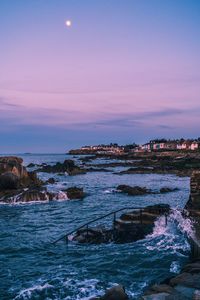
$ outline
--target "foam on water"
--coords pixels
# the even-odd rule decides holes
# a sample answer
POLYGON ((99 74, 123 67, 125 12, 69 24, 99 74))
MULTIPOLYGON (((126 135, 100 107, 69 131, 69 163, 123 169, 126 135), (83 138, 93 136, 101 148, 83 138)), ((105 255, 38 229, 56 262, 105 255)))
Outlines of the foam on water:
POLYGON ((163 251, 171 249, 176 252, 181 250, 185 252, 185 251, 189 251, 190 247, 187 238, 190 238, 194 236, 193 224, 192 220, 187 217, 183 216, 182 212, 177 209, 173 209, 167 219, 167 225, 165 216, 159 217, 155 224, 154 228, 153 233, 148 235, 146 238, 147 242, 147 246, 146 246, 148 250, 153 250, 157 249, 159 251, 163 251), (154 244, 152 244, 152 240, 154 240, 154 244))

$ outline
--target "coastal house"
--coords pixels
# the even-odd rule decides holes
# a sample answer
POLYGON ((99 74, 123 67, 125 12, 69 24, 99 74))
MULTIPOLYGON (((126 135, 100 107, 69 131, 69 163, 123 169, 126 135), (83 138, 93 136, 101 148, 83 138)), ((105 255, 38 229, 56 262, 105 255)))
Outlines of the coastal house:
POLYGON ((166 143, 162 142, 160 143, 153 143, 151 148, 153 148, 153 150, 161 150, 166 148, 166 143))
POLYGON ((190 150, 195 150, 199 149, 199 142, 195 141, 193 141, 192 143, 191 141, 190 150))
POLYGON ((149 143, 147 143, 143 145, 142 144, 141 149, 144 151, 151 151, 151 144, 149 143))
POLYGON ((177 150, 191 150, 193 151, 199 149, 199 142, 195 140, 186 140, 184 141, 183 141, 177 144, 177 150))

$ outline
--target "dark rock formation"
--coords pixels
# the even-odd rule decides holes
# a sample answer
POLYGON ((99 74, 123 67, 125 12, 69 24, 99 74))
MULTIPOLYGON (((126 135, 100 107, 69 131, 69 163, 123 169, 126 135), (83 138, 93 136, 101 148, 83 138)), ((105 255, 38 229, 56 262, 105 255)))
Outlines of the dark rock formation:
POLYGON ((160 189, 160 193, 167 193, 171 192, 178 191, 178 188, 177 188, 164 187, 160 189))
POLYGON ((52 184, 56 183, 56 180, 55 179, 51 177, 52 178, 50 178, 44 183, 47 184, 52 184))
POLYGON ((200 210, 200 171, 194 171, 192 174, 190 182, 190 196, 189 200, 186 205, 186 209, 189 209, 200 210))
POLYGON ((101 300, 128 300, 128 296, 125 292, 125 290, 123 286, 119 285, 117 286, 115 286, 111 288, 106 291, 105 295, 99 298, 101 300))
POLYGON ((117 187, 117 191, 118 190, 131 196, 141 195, 150 194, 153 192, 145 187, 135 186, 132 187, 127 185, 120 185, 117 187))
POLYGON ((83 188, 73 187, 71 187, 63 191, 66 192, 68 198, 71 199, 83 199, 85 196, 85 192, 84 194, 83 188))
POLYGON ((11 172, 6 172, 1 175, 0 176, 0 190, 16 189, 19 188, 20 180, 20 178, 16 175, 11 172))
POLYGON ((24 166, 22 164, 23 160, 20 158, 10 156, 12 157, 1 157, 0 160, 0 192, 4 191, 5 190, 9 190, 21 188, 25 188, 34 185, 41 185, 42 183, 37 177, 36 173, 34 172, 28 172, 24 166))
POLYGON ((59 162, 52 166, 50 165, 43 166, 43 167, 37 170, 38 172, 55 173, 62 173, 67 172, 69 176, 70 175, 74 175, 85 174, 86 172, 87 171, 83 169, 76 165, 75 164, 73 160, 66 160, 62 163, 59 162))
POLYGON ((150 287, 144 294, 141 299, 145 300, 162 299, 175 299, 180 300, 199 299, 200 295, 200 261, 198 260, 193 262, 186 265, 182 270, 180 274, 167 280, 167 281, 160 284, 156 284, 150 287))

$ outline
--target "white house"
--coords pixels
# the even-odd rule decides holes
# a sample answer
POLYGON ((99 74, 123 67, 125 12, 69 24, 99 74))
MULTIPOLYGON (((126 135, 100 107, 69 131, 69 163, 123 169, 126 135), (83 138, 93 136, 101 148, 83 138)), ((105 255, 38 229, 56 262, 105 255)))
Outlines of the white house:
POLYGON ((150 143, 147 143, 141 146, 142 151, 143 150, 146 151, 150 151, 151 150, 151 146, 150 143))
POLYGON ((197 141, 193 141, 190 146, 190 149, 193 150, 197 150, 199 147, 199 143, 197 141))

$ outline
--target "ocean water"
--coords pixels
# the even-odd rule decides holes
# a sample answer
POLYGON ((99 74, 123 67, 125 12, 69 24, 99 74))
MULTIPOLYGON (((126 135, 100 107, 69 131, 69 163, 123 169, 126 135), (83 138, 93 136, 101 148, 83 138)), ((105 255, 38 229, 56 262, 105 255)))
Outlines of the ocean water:
MULTIPOLYGON (((55 201, 44 203, 39 203, 7 205, 0 204, 0 299, 4 300, 11 299, 22 300, 34 299, 59 300, 63 299, 68 300, 88 299, 93 296, 102 295, 106 289, 116 284, 123 284, 131 299, 138 299, 145 288, 150 284, 161 281, 168 277, 178 273, 182 265, 188 260, 190 248, 187 239, 187 235, 192 233, 192 227, 189 221, 181 216, 177 208, 183 208, 189 196, 189 178, 172 175, 143 174, 131 175, 118 175, 112 173, 124 169, 120 167, 117 168, 109 168, 114 172, 98 172, 75 176, 42 173, 38 175, 43 179, 53 177, 59 181, 55 185, 48 185, 48 189, 58 191, 68 187, 75 186, 83 187, 88 196, 83 200, 67 201, 55 201), (100 245, 80 245, 70 242, 67 246, 63 240, 54 246, 52 242, 67 232, 88 221, 114 210, 125 207, 135 207, 151 205, 159 203, 169 203, 174 209, 166 227, 163 217, 159 218, 155 223, 153 233, 144 239, 133 243, 118 245, 114 244, 100 245), (133 197, 124 195, 115 191, 118 184, 124 184, 145 186, 156 191, 165 186, 178 188, 178 191, 166 194, 157 194, 133 197)), ((48 163, 52 164, 72 157, 65 155, 20 155, 24 160, 24 164, 35 163, 48 163)), ((107 225, 112 221, 108 218, 102 222, 107 225)), ((79 156, 73 157, 79 164, 79 156)), ((102 158, 98 163, 104 162, 102 158)))

